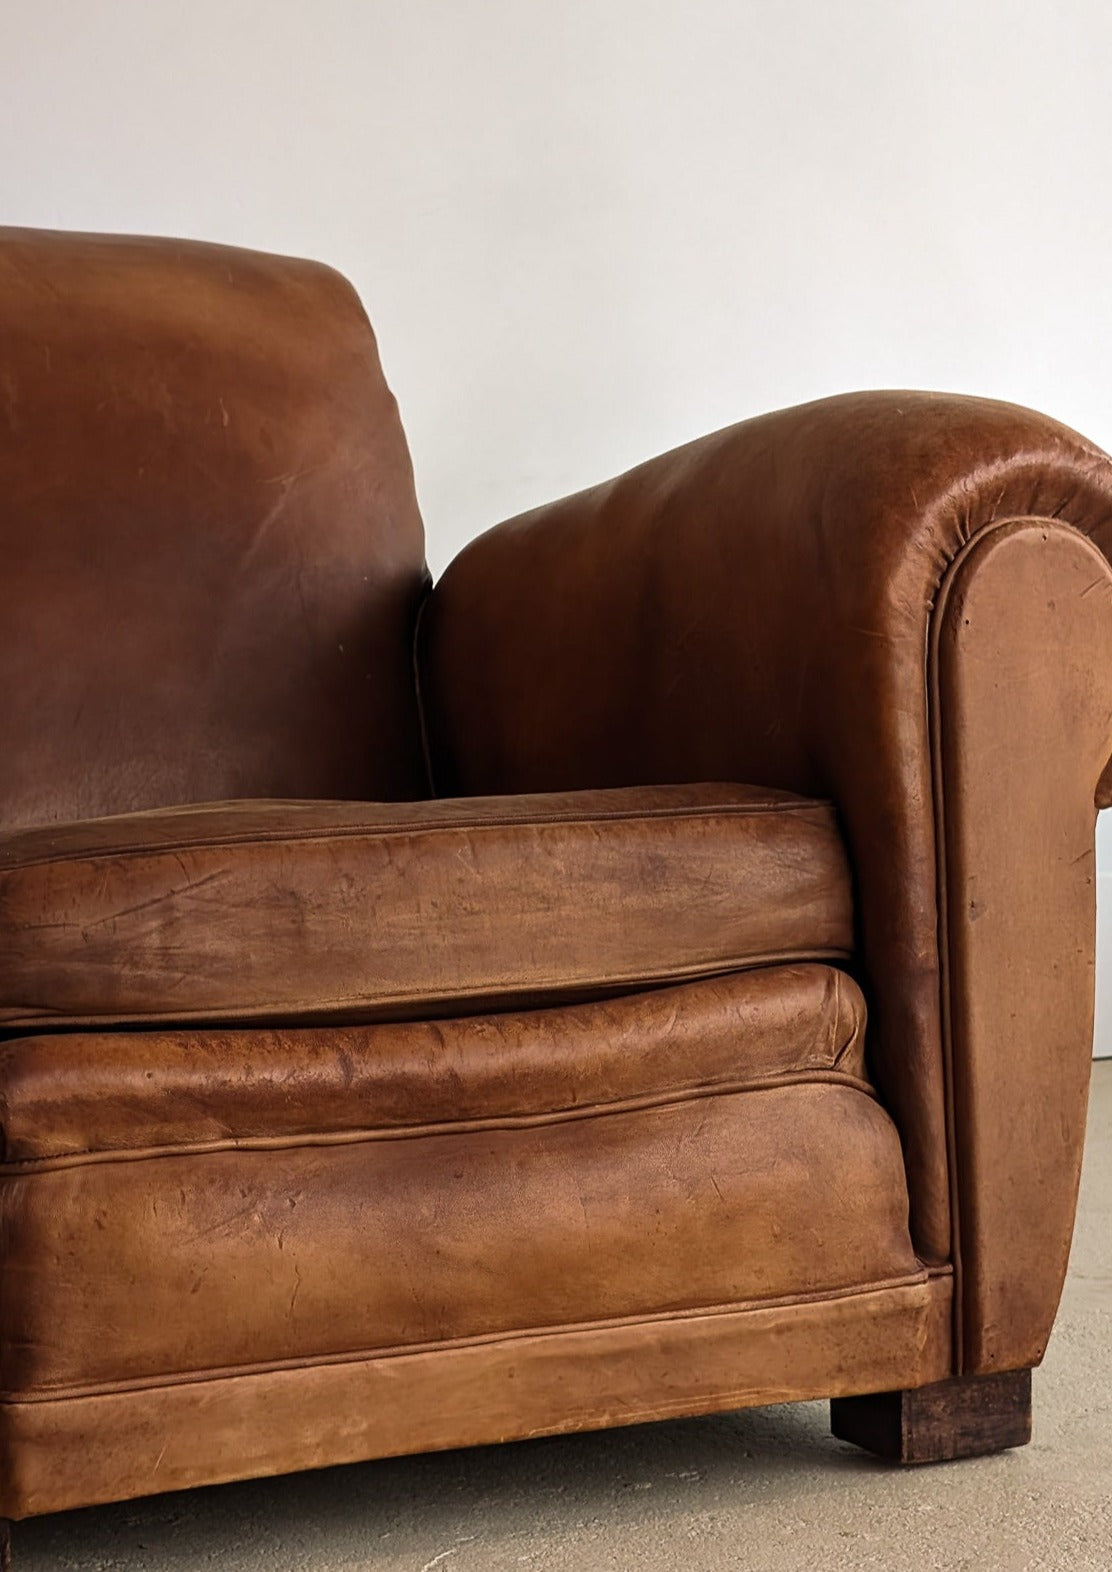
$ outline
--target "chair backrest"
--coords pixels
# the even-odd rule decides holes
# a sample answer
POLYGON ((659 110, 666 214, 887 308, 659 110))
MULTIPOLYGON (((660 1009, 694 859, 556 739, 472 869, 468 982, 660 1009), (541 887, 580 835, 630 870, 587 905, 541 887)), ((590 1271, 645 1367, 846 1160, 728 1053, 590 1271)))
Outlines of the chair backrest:
POLYGON ((399 798, 425 795, 412 664, 412 629, 426 584, 423 536, 406 442, 369 325, 349 284, 320 265, 194 242, 0 229, 0 825, 7 827, 187 802, 247 797, 399 798))

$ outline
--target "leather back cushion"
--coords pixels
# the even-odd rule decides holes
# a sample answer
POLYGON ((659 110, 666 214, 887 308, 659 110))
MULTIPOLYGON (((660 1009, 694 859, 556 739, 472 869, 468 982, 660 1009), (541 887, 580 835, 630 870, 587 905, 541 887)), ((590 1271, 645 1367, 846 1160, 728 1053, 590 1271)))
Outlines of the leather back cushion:
POLYGON ((0 823, 11 826, 204 800, 257 796, 400 798, 423 794, 411 653, 413 623, 426 581, 423 538, 405 440, 366 317, 347 283, 319 265, 191 242, 0 229, 0 823))

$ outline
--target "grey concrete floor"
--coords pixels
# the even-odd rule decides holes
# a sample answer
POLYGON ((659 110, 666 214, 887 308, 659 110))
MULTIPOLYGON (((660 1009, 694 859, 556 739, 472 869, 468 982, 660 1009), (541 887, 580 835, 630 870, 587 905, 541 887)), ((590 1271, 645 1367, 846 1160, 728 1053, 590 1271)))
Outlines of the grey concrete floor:
POLYGON ((805 1404, 593 1434, 345 1467, 280 1479, 231 1485, 71 1513, 16 1525, 15 1572, 119 1569, 170 1572, 219 1567, 222 1572, 435 1572, 496 1572, 519 1567, 568 1572, 713 1572, 726 1568, 760 1572, 835 1572, 839 1569, 968 1569, 977 1572, 1112 1572, 1112 1060, 1096 1065, 1082 1198, 1069 1280, 1048 1357, 1035 1378, 1035 1439, 1027 1449, 983 1460, 909 1471, 885 1467, 829 1437, 825 1404, 805 1404))

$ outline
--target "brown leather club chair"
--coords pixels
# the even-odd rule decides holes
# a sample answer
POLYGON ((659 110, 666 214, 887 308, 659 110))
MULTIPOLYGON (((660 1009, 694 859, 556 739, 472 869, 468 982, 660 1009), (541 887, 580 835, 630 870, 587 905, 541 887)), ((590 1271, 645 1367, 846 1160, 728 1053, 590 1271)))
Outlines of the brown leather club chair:
POLYGON ((1112 462, 1045 417, 997 402, 915 393, 852 394, 748 421, 492 531, 468 547, 430 594, 406 444, 365 317, 346 282, 321 266, 195 243, 13 231, 0 235, 0 931, 2 1185, 0 1510, 8 1519, 237 1477, 793 1399, 832 1397, 835 1434, 904 1461, 958 1457, 1027 1440, 1031 1369, 1043 1356, 1066 1269, 1082 1148, 1093 999, 1095 808, 1112 735, 1112 462))

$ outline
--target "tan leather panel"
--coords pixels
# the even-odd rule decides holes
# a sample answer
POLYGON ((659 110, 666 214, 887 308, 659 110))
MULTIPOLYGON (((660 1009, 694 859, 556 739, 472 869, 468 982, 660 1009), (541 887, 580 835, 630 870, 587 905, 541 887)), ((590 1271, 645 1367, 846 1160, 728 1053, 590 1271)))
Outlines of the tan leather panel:
POLYGON ((763 416, 678 449, 610 483, 506 523, 466 547, 437 586, 424 618, 423 692, 439 791, 519 791, 720 778, 761 782, 834 799, 853 865, 875 1074, 900 1129, 908 1161, 916 1245, 931 1260, 946 1260, 950 1249, 935 852, 926 660, 930 615, 946 570, 966 542, 999 520, 1025 513, 1063 519, 1112 549, 1112 464, 1099 450, 1056 422, 1011 405, 953 396, 899 392, 853 394, 763 416))
POLYGON ((613 1426, 762 1404, 924 1385, 950 1375, 950 1282, 946 1276, 813 1301, 470 1344, 440 1350, 75 1398, 0 1404, 0 1511, 11 1519, 187 1487, 387 1456, 613 1426))
POLYGON ((425 583, 423 535, 406 444, 369 325, 353 291, 336 273, 315 264, 189 241, 0 229, 0 553, 0 823, 10 825, 86 817, 164 804, 239 796, 386 797, 423 795, 424 783, 411 662, 412 630, 425 583))
POLYGON ((1063 523, 1021 519, 995 527, 970 546, 950 574, 938 620, 935 653, 940 815, 944 827, 947 981, 963 1361, 975 1373, 1030 1367, 1043 1356, 1064 1280, 1080 1172, 1093 1033, 1095 918, 1094 789, 1112 743, 1112 570, 1097 547, 1063 523))
POLYGON ((101 1153, 251 1142, 282 1144, 296 1137, 345 1137, 407 1128, 530 1120, 756 1087, 778 1080, 836 1076, 864 1086, 864 1001, 851 977, 825 966, 805 965, 756 970, 620 998, 530 1012, 357 1027, 168 1032, 71 1033, 15 1040, 0 1046, 3 1154, 8 1163, 48 1162, 101 1153))
POLYGON ((787 959, 847 954, 852 944, 851 896, 845 854, 829 805, 740 786, 698 786, 564 796, 481 799, 455 804, 229 803, 0 835, 0 1022, 9 1028, 41 1024, 366 1018, 619 989, 787 959))
POLYGON ((5 1302, 0 1334, 0 1386, 6 1394, 30 1394, 363 1355, 413 1345, 828 1291, 907 1277, 918 1270, 907 1232, 907 1197, 896 1130, 875 1101, 852 1086, 818 1083, 663 1102, 644 1108, 515 1127, 269 1149, 206 1152, 6 1172, 0 1182, 0 1213, 5 1249, 5 1302))

